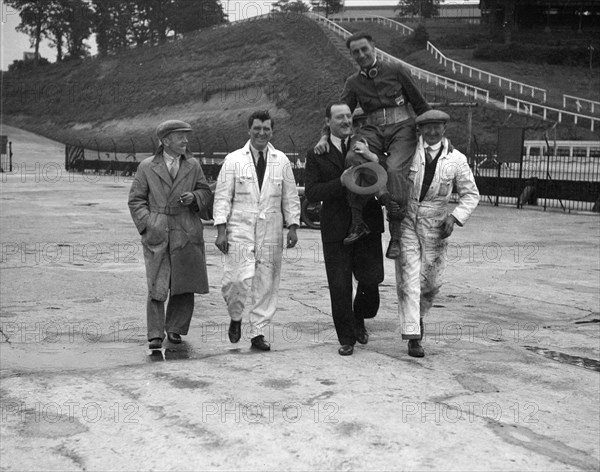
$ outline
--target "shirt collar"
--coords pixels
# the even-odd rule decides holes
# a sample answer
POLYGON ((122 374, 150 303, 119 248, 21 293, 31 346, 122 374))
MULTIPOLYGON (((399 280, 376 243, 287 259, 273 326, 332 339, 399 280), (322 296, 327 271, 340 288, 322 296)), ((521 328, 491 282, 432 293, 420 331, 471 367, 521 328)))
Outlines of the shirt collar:
MULTIPOLYGON (((330 135, 330 139, 333 145, 341 152, 342 152, 342 147, 341 142, 342 144, 342 138, 337 137, 332 134, 330 135)), ((344 138, 345 141, 348 138, 344 138)))
MULTIPOLYGON (((251 154, 252 155, 254 160, 258 159, 259 155, 259 151, 250 144, 249 147, 251 154)), ((267 145, 262 152, 266 160, 268 153, 269 146, 267 145)))

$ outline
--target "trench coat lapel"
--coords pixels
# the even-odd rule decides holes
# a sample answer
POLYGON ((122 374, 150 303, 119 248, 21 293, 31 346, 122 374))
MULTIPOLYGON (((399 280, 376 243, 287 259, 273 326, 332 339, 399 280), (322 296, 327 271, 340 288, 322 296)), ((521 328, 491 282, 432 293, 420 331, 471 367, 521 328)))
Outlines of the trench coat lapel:
POLYGON ((166 183, 170 186, 172 185, 172 179, 168 171, 162 152, 154 157, 152 166, 152 170, 166 183))
MULTIPOLYGON (((191 171, 193 167, 189 160, 192 157, 185 156, 185 158, 180 159, 180 166, 177 174, 175 179, 172 183, 171 190, 171 194, 175 192, 176 190, 181 184, 185 179, 187 174, 191 171)), ((176 195, 178 196, 184 192, 180 192, 176 195)))

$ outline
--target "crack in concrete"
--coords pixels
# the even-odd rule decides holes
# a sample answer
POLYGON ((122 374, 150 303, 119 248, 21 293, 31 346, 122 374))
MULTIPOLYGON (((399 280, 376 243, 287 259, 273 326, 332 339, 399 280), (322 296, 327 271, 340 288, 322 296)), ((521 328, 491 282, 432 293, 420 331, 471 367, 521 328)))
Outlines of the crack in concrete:
POLYGON ((320 313, 329 317, 331 317, 331 315, 329 313, 325 312, 317 307, 314 306, 306 303, 302 301, 297 299, 290 295, 289 298, 294 301, 304 306, 312 309, 315 310, 320 313))
POLYGON ((10 345, 11 344, 10 339, 10 337, 5 333, 4 332, 0 326, 0 332, 4 338, 4 341, 10 345))

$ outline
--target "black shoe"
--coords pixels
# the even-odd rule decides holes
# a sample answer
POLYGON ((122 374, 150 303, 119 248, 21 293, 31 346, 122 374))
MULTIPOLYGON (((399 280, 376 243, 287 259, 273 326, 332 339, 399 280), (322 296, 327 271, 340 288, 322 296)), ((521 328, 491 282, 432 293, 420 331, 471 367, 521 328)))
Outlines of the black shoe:
POLYGON ((348 356, 353 354, 353 346, 351 345, 342 345, 338 350, 339 355, 344 356, 348 356))
POLYGON ((349 245, 353 243, 363 237, 367 235, 371 232, 368 226, 363 222, 355 225, 351 228, 350 232, 347 237, 343 241, 343 245, 349 245))
POLYGON ((168 334, 167 332, 167 337, 170 343, 175 344, 179 344, 183 341, 182 340, 181 336, 177 333, 169 332, 168 334))
POLYGON ((233 321, 233 319, 230 323, 228 332, 228 336, 231 343, 236 343, 240 340, 241 336, 241 321, 233 321))
POLYGON ((154 338, 149 340, 149 349, 153 350, 162 348, 162 339, 160 338, 154 338))
POLYGON ((391 239, 386 252, 386 258, 393 259, 400 257, 401 253, 401 249, 400 242, 398 239, 391 239))
POLYGON ((259 335, 251 339, 251 348, 252 348, 264 351, 269 351, 270 349, 270 343, 266 342, 263 335, 259 335))
POLYGON ((369 339, 369 335, 366 329, 367 328, 362 327, 364 328, 359 329, 357 334, 356 337, 357 342, 361 344, 367 344, 369 339))
POLYGON ((420 340, 412 339, 408 341, 408 352, 409 356, 421 358, 425 356, 424 350, 421 344, 420 340))

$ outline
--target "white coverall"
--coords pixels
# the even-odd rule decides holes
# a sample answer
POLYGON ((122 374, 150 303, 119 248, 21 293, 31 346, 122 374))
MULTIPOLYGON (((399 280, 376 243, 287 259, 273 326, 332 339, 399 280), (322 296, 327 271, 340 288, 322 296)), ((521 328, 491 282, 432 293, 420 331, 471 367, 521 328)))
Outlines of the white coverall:
POLYGON ((266 169, 261 190, 259 186, 249 140, 244 147, 227 155, 219 174, 215 194, 213 213, 215 226, 225 223, 229 250, 225 258, 222 291, 231 320, 241 321, 247 297, 251 294, 250 323, 250 338, 261 335, 276 311, 283 250, 283 233, 284 221, 287 226, 300 223, 300 203, 291 164, 286 155, 269 144, 266 156, 266 169))
POLYGON ((459 203, 451 213, 456 219, 460 227, 464 225, 479 202, 479 193, 465 156, 455 149, 448 154, 448 142, 446 138, 442 139, 443 150, 439 158, 432 182, 422 202, 419 202, 425 171, 425 153, 423 137, 420 137, 410 170, 409 178, 412 183, 406 216, 401 224, 401 257, 396 259, 395 265, 402 339, 422 339, 420 320, 428 313, 441 286, 446 260, 447 239, 441 239, 444 222, 448 214, 450 197, 455 184, 459 197, 459 203))

